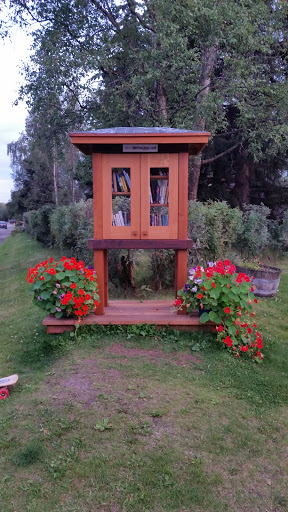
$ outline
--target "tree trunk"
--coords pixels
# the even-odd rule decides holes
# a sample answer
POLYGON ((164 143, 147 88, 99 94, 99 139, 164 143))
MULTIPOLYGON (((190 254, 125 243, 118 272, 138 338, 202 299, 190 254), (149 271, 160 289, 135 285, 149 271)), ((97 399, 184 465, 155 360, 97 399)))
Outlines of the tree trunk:
POLYGON ((56 146, 54 143, 53 154, 53 178, 54 194, 55 204, 57 207, 59 203, 58 196, 58 172, 57 153, 56 146))
POLYGON ((162 83, 158 80, 156 84, 156 89, 157 105, 160 119, 164 121, 166 124, 167 120, 167 97, 166 93, 165 88, 162 83))
POLYGON ((238 161, 236 165, 237 170, 235 178, 235 193, 239 206, 243 204, 250 204, 250 171, 251 163, 248 159, 248 151, 244 148, 240 151, 238 161))
MULTIPOLYGON (((202 48, 201 63, 201 71, 199 81, 199 91, 196 100, 196 115, 195 130, 204 131, 206 127, 206 121, 205 117, 201 116, 200 110, 203 103, 211 88, 211 77, 215 68, 217 60, 217 46, 216 44, 202 48)), ((201 157, 192 157, 189 166, 188 197, 190 200, 196 201, 201 167, 201 157)))

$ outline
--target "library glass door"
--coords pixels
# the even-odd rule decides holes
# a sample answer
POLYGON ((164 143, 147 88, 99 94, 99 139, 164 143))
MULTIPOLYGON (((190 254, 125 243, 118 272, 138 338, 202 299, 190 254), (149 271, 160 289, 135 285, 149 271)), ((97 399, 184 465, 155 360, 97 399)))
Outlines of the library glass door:
POLYGON ((107 154, 102 155, 104 206, 103 237, 109 239, 177 239, 178 235, 178 154, 148 154, 107 154))

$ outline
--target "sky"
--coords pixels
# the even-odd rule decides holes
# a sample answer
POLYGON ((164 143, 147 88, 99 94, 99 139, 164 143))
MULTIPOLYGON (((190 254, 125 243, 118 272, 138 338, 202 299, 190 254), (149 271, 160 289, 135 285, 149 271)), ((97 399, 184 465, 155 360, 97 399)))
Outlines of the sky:
POLYGON ((22 80, 20 69, 21 63, 28 60, 30 41, 26 34, 21 31, 18 27, 14 27, 11 33, 10 39, 0 40, 0 60, 2 69, 0 84, 0 203, 6 203, 10 198, 10 194, 13 187, 13 181, 11 177, 10 159, 7 155, 7 144, 18 139, 21 132, 25 131, 25 121, 27 114, 25 103, 21 102, 18 106, 12 106, 17 97, 17 91, 22 80))

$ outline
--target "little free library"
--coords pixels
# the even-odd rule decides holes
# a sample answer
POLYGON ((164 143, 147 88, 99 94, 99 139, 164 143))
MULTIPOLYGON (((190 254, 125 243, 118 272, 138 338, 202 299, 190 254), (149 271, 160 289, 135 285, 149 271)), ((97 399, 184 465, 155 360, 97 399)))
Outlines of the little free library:
MULTIPOLYGON (((175 249, 175 298, 187 279, 187 250, 192 247, 192 241, 187 238, 188 214, 188 155, 199 155, 207 143, 210 133, 160 127, 119 127, 85 132, 69 133, 73 145, 86 155, 91 155, 93 162, 93 197, 94 219, 94 238, 88 241, 88 247, 94 251, 94 267, 96 271, 99 289, 100 303, 95 312, 84 319, 82 323, 113 324, 132 324, 145 323, 170 326, 174 328, 203 328, 199 318, 171 311, 173 301, 132 301, 128 300, 108 301, 108 274, 107 251, 113 249, 175 249)), ((49 332, 60 332, 73 329, 77 320, 68 318, 54 319, 48 316, 43 322, 49 332)))

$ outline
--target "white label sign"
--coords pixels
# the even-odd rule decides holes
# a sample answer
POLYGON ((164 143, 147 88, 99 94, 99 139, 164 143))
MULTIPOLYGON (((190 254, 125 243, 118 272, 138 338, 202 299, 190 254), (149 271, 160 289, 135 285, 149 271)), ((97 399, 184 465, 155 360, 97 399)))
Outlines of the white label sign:
POLYGON ((158 144, 123 144, 123 152, 135 152, 139 153, 144 152, 158 152, 158 144))

